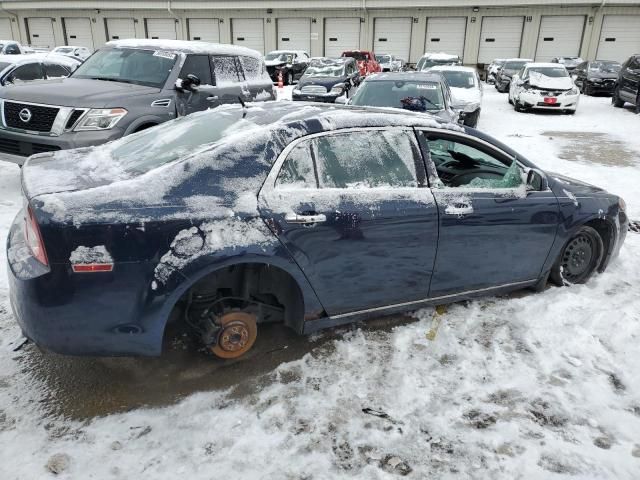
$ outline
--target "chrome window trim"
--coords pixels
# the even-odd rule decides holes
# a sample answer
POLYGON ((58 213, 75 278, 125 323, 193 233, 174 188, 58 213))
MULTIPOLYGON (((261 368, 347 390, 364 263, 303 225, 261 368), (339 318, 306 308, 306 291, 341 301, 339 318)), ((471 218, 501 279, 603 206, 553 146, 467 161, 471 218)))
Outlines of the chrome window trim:
POLYGON ((503 288, 522 286, 529 285, 537 282, 537 279, 531 279, 531 280, 508 283, 485 288, 462 291, 457 293, 434 297, 428 297, 423 299, 384 306, 349 312, 336 315, 330 315, 329 318, 333 320, 362 314, 371 313, 397 308, 408 307, 414 305, 441 300, 462 296, 470 294, 486 292, 503 288))
MULTIPOLYGON (((452 130, 444 130, 444 133, 461 137, 467 140, 481 144, 491 150, 509 158, 512 158, 525 172, 532 168, 525 165, 515 157, 490 143, 482 139, 466 133, 452 130)), ((441 191, 446 190, 447 192, 452 191, 464 193, 482 193, 483 189, 479 188, 451 187, 447 187, 443 185, 441 188, 436 188, 435 191, 441 191)), ((443 129, 435 129, 431 127, 414 127, 416 131, 422 131, 436 134, 443 133, 443 129)), ((517 188, 497 188, 494 190, 499 190, 503 192, 508 192, 517 190, 517 188)), ((540 192, 552 192, 549 186, 547 189, 540 192)), ((495 189, 486 189, 486 191, 491 191, 495 189)), ((542 171, 546 174, 543 169, 542 171)))
MULTIPOLYGON (((397 130, 408 131, 414 133, 413 127, 409 126, 375 126, 373 127, 349 127, 319 132, 300 137, 294 140, 287 145, 278 156, 271 169, 264 183, 259 195, 262 195, 263 192, 268 192, 276 189, 275 184, 279 173, 284 162, 290 153, 297 145, 303 141, 307 141, 314 138, 331 135, 338 133, 344 133, 368 131, 379 131, 392 129, 397 130)), ((317 191, 328 190, 321 188, 316 189, 308 189, 317 191)), ((421 187, 397 187, 404 188, 418 189, 421 187)), ((345 190, 343 189, 334 189, 337 190, 345 190)), ((416 146, 419 148, 419 144, 416 146)))

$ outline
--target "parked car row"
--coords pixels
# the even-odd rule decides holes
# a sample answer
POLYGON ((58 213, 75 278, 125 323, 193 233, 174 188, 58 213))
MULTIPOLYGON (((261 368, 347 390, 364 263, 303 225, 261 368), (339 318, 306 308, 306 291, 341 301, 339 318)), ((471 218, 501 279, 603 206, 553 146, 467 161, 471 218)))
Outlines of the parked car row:
POLYGON ((621 108, 628 102, 635 106, 635 111, 640 114, 640 54, 631 56, 622 66, 619 62, 605 60, 585 61, 578 57, 554 57, 550 63, 536 63, 529 59, 516 58, 504 60, 496 59, 488 67, 488 82, 492 81, 499 92, 509 92, 508 99, 517 111, 541 109, 546 110, 556 110, 571 114, 575 113, 581 93, 586 95, 607 94, 612 96, 612 102, 615 107, 621 108))

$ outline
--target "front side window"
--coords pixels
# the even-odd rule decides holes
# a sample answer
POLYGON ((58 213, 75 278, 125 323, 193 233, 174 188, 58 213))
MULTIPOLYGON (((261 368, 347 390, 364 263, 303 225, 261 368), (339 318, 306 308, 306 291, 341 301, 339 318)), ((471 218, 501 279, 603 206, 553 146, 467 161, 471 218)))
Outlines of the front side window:
POLYGON ((212 79, 209 58, 207 55, 187 55, 179 77, 183 79, 187 77, 187 75, 192 74, 196 76, 200 79, 201 85, 212 85, 212 79))
POLYGON ((216 85, 232 82, 239 82, 241 79, 237 67, 236 58, 232 56, 212 56, 212 62, 216 85))
POLYGON ((73 78, 87 78, 99 80, 137 84, 159 88, 163 87, 176 62, 177 54, 160 50, 148 50, 128 48, 101 49, 95 53, 81 65, 73 74, 73 78))
POLYGON ((61 65, 50 63, 45 63, 44 65, 46 77, 50 79, 53 78, 60 78, 68 76, 70 72, 66 68, 61 65))
POLYGON ((457 141, 451 138, 432 135, 427 135, 427 143, 431 159, 435 165, 438 176, 445 187, 456 188, 485 188, 489 189, 502 188, 516 188, 523 183, 520 168, 515 160, 503 157, 467 142, 457 141))
POLYGON ((42 69, 40 63, 30 63, 18 67, 10 73, 7 79, 7 83, 20 83, 43 79, 43 74, 42 69))

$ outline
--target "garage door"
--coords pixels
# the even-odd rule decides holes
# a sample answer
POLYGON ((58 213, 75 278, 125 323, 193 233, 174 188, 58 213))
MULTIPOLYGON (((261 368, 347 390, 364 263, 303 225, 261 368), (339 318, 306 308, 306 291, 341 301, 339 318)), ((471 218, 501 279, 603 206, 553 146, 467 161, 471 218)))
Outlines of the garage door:
POLYGON ((56 46, 55 41, 52 18, 28 18, 27 21, 29 44, 33 46, 48 48, 52 48, 56 46))
POLYGON ((549 62, 553 57, 560 56, 579 56, 585 21, 585 16, 542 16, 537 44, 536 61, 543 62, 549 62))
POLYGON ((153 19, 149 18, 145 19, 146 29, 146 37, 152 39, 177 39, 176 24, 176 19, 153 19))
POLYGON ((411 40, 412 18, 374 18, 374 52, 378 54, 383 53, 395 55, 403 59, 408 60, 410 54, 411 40))
POLYGON ((478 59, 478 63, 489 63, 496 58, 519 58, 524 19, 523 17, 483 17, 482 22, 481 36, 478 59))
POLYGON ((425 46, 425 52, 433 53, 437 53, 441 52, 453 55, 457 55, 461 58, 463 58, 466 31, 467 17, 434 17, 427 20, 427 26, 425 46))
POLYGON ((0 38, 10 40, 8 39, 13 39, 13 37, 10 20, 5 18, 1 18, 0 21, 0 38))
POLYGON ((640 52, 640 15, 605 15, 603 21, 602 29, 596 58, 602 60, 610 60, 625 61, 632 55, 640 52))
POLYGON ((264 54, 264 24, 263 19, 232 19, 232 43, 256 50, 259 52, 264 54))
POLYGON ((108 40, 118 40, 123 39, 136 38, 135 26, 134 25, 134 20, 130 18, 106 18, 105 22, 108 40))
POLYGON ((220 36, 219 19, 213 18, 192 18, 188 20, 189 40, 204 41, 219 43, 220 41, 220 36))
POLYGON ((328 57, 339 57, 343 51, 356 49, 360 49, 360 18, 325 18, 325 31, 324 54, 328 57))
POLYGON ((84 46, 93 51, 94 46, 90 20, 89 18, 63 18, 63 22, 65 35, 65 40, 67 45, 80 46, 84 46))
POLYGON ((284 50, 288 49, 295 50, 302 50, 309 53, 311 49, 311 22, 310 18, 281 18, 277 20, 277 48, 284 50))

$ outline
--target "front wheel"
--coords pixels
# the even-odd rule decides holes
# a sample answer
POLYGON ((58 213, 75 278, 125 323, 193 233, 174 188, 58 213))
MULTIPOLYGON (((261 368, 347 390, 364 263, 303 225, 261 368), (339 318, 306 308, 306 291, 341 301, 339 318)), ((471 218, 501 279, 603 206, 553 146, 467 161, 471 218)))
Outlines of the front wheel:
POLYGON ((640 114, 640 95, 639 93, 636 99, 635 112, 636 114, 640 114))
POLYGON ((593 274, 597 269, 601 261, 604 251, 604 247, 602 239, 598 232, 590 226, 583 226, 576 233, 566 244, 552 269, 550 276, 553 282, 558 285, 575 284, 581 284, 586 282, 593 274))
POLYGON ((287 75, 287 85, 293 85, 294 81, 294 77, 292 72, 289 72, 287 75))

